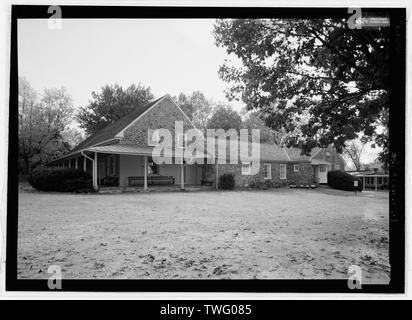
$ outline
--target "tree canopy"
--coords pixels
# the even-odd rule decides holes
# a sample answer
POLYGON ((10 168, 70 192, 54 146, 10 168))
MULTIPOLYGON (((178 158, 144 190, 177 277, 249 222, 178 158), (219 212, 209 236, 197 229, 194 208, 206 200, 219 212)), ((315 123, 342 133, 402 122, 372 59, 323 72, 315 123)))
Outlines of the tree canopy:
POLYGON ((206 129, 208 120, 210 118, 212 111, 212 104, 205 96, 202 92, 198 91, 194 91, 191 95, 188 96, 181 92, 178 97, 173 97, 176 102, 191 118, 196 127, 200 129, 206 129))
POLYGON ((19 161, 21 173, 26 174, 30 173, 32 167, 51 160, 56 157, 68 152, 70 148, 69 144, 63 140, 62 135, 72 120, 73 110, 72 100, 64 87, 60 88, 45 89, 43 94, 39 96, 27 80, 23 78, 19 78, 18 106, 19 112, 19 161))
POLYGON ((365 139, 373 140, 384 149, 380 156, 385 162, 387 154, 388 138, 389 34, 388 28, 374 29, 349 29, 345 20, 318 19, 304 20, 262 19, 216 20, 214 28, 214 35, 217 45, 222 47, 239 61, 238 65, 229 61, 220 67, 219 76, 232 85, 226 94, 229 99, 242 99, 246 104, 248 109, 258 109, 265 113, 267 124, 276 131, 282 129, 289 133, 288 145, 300 145, 305 153, 315 146, 323 147, 333 143, 338 151, 342 151, 346 141, 356 139, 360 133, 365 139))
POLYGON ((127 115, 134 110, 135 107, 144 105, 154 100, 154 96, 151 91, 150 87, 145 87, 139 83, 137 86, 133 84, 125 89, 118 84, 110 85, 106 85, 101 88, 101 92, 92 92, 92 98, 87 106, 81 107, 76 117, 80 127, 84 129, 88 135, 90 135, 119 119, 127 115))
POLYGON ((229 106, 223 105, 217 105, 214 110, 213 113, 208 121, 207 126, 208 129, 222 129, 227 131, 231 129, 235 129, 238 133, 242 127, 242 119, 238 112, 229 106))
POLYGON ((281 144, 281 141, 278 140, 279 136, 268 127, 266 126, 265 122, 260 115, 258 111, 254 111, 244 115, 242 127, 249 130, 249 135, 251 138, 252 130, 255 129, 260 129, 260 143, 274 143, 281 144))

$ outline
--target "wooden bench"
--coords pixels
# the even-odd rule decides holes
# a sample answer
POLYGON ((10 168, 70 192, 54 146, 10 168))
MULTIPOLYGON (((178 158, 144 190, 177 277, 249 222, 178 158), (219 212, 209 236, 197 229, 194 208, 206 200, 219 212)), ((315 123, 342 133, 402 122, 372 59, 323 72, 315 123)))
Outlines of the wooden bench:
MULTIPOLYGON (((147 185, 171 185, 175 183, 175 180, 173 176, 147 176, 147 185)), ((144 184, 144 177, 142 176, 130 176, 132 177, 128 177, 129 186, 143 186, 144 184)))
POLYGON ((202 185, 211 186, 215 183, 214 182, 213 180, 201 180, 201 183, 202 185))

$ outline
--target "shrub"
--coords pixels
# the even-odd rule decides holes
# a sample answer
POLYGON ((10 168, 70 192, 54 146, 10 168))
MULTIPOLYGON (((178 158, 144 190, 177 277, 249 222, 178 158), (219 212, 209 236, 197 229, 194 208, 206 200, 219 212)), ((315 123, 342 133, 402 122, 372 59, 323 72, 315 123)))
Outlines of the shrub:
POLYGON ((347 173, 342 171, 329 171, 328 174, 328 184, 332 187, 336 189, 344 190, 349 191, 355 191, 354 182, 356 179, 358 182, 358 187, 355 189, 358 191, 362 191, 362 180, 347 173))
POLYGON ((252 188, 261 189, 266 190, 272 188, 279 187, 279 185, 275 184, 273 181, 269 180, 259 181, 259 180, 257 181, 253 181, 248 185, 252 188))
POLYGON ((219 177, 219 188, 225 190, 230 190, 234 189, 235 185, 235 179, 233 174, 227 173, 228 174, 224 174, 219 177))
POLYGON ((90 175, 80 170, 67 168, 49 168, 39 167, 34 170, 28 179, 28 183, 36 189, 42 191, 72 192, 88 192, 93 191, 92 178, 90 175))

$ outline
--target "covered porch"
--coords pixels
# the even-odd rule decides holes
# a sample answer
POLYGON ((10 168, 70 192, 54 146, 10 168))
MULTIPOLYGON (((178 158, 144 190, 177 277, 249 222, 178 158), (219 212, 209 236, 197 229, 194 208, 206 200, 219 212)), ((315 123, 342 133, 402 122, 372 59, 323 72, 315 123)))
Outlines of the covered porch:
POLYGON ((204 165, 196 163, 192 164, 186 164, 185 162, 181 164, 175 163, 175 158, 173 158, 172 164, 156 164, 152 157, 153 147, 141 147, 133 145, 117 145, 97 146, 88 148, 55 162, 51 165, 57 167, 64 167, 81 169, 90 174, 93 179, 93 186, 95 190, 104 189, 110 192, 116 189, 126 191, 148 191, 149 189, 159 191, 171 189, 175 190, 178 189, 183 190, 204 185, 206 181, 205 174, 204 165))
POLYGON ((362 183, 363 189, 364 190, 367 188, 373 189, 376 191, 379 189, 389 189, 389 174, 357 174, 353 176, 355 176, 362 179, 362 183))

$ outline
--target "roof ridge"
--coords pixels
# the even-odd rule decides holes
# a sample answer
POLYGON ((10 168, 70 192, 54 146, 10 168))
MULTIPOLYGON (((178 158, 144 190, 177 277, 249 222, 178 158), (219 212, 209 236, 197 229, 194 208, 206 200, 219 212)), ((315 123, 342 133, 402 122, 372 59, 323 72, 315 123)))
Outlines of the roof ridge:
POLYGON ((78 151, 84 147, 88 147, 92 146, 88 143, 94 140, 94 139, 99 140, 91 144, 94 145, 100 143, 106 140, 110 140, 115 139, 116 134, 122 130, 125 127, 132 122, 144 112, 156 103, 165 97, 167 95, 164 95, 159 98, 144 105, 135 105, 134 110, 128 114, 120 118, 100 129, 88 137, 73 148, 71 152, 78 151), (104 140, 99 139, 99 136, 103 135, 107 133, 108 137, 104 137, 104 140), (110 129, 112 129, 115 128, 114 133, 110 132, 110 129), (117 125, 120 128, 116 128, 117 125))
POLYGON ((288 153, 287 152, 285 147, 282 148, 287 157, 290 162, 291 160, 291 159, 288 153))

